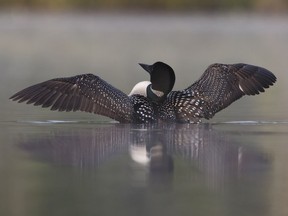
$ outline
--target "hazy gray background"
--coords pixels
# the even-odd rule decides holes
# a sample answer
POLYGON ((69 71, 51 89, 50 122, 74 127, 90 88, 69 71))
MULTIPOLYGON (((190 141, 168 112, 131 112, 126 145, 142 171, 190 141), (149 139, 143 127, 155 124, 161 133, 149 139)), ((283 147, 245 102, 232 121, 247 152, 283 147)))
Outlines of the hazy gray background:
MULTIPOLYGON (((287 101, 286 97, 287 69, 287 61, 288 17, 273 15, 268 16, 245 14, 204 15, 154 14, 137 14, 99 13, 87 15, 79 14, 27 14, 2 13, 0 17, 0 34, 1 96, 2 106, 0 118, 7 120, 14 120, 32 115, 50 115, 50 118, 71 118, 71 116, 64 113, 60 115, 29 106, 12 103, 6 99, 14 93, 30 85, 56 77, 71 76, 83 73, 95 73, 111 84, 128 93, 136 82, 149 79, 148 74, 138 66, 139 62, 151 64, 157 61, 166 62, 174 68, 176 75, 176 84, 174 89, 182 89, 193 83, 204 71, 209 65, 215 62, 226 63, 237 63, 242 62, 262 66, 272 71, 278 78, 277 84, 262 95, 243 99, 217 115, 222 120, 286 120, 287 101), (6 111, 14 114, 6 115, 6 111)), ((73 118, 84 118, 85 114, 73 114, 73 118)), ((90 115, 86 118, 97 118, 96 116, 90 115)))

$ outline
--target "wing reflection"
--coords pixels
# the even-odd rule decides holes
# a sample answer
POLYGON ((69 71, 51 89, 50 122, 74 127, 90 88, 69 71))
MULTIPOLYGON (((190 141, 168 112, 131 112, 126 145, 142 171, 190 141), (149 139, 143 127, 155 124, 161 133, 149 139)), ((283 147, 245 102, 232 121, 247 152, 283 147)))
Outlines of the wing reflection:
POLYGON ((35 157, 39 160, 61 165, 68 165, 85 169, 97 168, 104 165, 108 161, 123 157, 130 157, 133 166, 151 174, 172 173, 174 169, 180 168, 173 163, 177 160, 188 162, 190 169, 184 171, 193 173, 194 168, 200 171, 201 175, 209 185, 217 185, 225 183, 225 179, 229 179, 234 177, 238 178, 243 173, 252 170, 258 170, 267 166, 270 162, 269 157, 257 149, 243 144, 237 143, 229 133, 215 129, 213 125, 207 124, 192 125, 190 124, 170 124, 158 126, 151 126, 120 124, 113 124, 115 125, 98 126, 87 128, 80 128, 70 127, 58 129, 51 128, 49 134, 42 135, 38 138, 31 134, 19 143, 20 148, 27 150, 35 157))

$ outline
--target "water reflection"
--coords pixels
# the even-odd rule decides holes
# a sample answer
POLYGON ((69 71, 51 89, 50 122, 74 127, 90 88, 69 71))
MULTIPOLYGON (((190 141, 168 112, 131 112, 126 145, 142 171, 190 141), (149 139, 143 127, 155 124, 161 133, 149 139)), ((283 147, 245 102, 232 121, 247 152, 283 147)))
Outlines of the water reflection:
POLYGON ((183 163, 187 165, 185 172, 197 177, 201 176, 209 187, 216 188, 221 188, 228 182, 237 180, 251 171, 260 171, 269 167, 271 160, 268 154, 262 152, 258 149, 242 143, 238 143, 229 132, 218 130, 217 126, 209 124, 201 124, 197 125, 185 124, 178 124, 152 125, 148 126, 138 125, 112 124, 79 129, 74 127, 52 129, 50 133, 37 138, 36 135, 29 135, 25 139, 21 138, 18 145, 23 149, 31 153, 38 160, 58 165, 72 166, 78 169, 94 170, 100 167, 105 167, 106 162, 121 157, 126 157, 130 158, 127 165, 131 167, 132 173, 133 184, 138 185, 146 185, 150 180, 161 179, 170 182, 173 178, 173 172, 181 165, 175 166, 175 163, 179 164, 183 163))

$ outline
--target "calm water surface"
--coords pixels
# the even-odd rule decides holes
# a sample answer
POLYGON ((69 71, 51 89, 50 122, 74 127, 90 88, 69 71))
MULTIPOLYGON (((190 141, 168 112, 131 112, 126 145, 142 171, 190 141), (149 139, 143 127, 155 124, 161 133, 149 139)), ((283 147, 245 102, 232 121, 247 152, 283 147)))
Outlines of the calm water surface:
POLYGON ((285 215, 287 211, 286 203, 287 199, 287 134, 288 124, 260 123, 253 122, 241 123, 202 124, 198 125, 175 124, 152 126, 65 122, 61 123, 47 122, 20 122, 1 125, 1 137, 5 137, 1 144, 1 204, 1 214, 6 215, 150 215, 195 215, 285 215))
POLYGON ((32 216, 45 215, 210 215, 244 215, 283 216, 288 215, 288 152, 287 83, 288 17, 240 15, 184 15, 139 16, 131 15, 104 14, 86 15, 58 14, 51 15, 2 13, 0 17, 0 98, 1 102, 0 119, 0 215, 32 216), (59 113, 9 101, 8 97, 19 90, 32 84, 56 77, 69 76, 81 73, 94 73, 128 93, 135 83, 148 78, 147 74, 137 66, 137 62, 152 63, 158 60, 168 62, 175 69, 177 79, 175 88, 180 89, 189 85, 200 76, 207 66, 215 61, 228 63, 245 62, 263 66, 273 71, 278 78, 277 84, 260 96, 243 98, 218 114, 208 122, 196 125, 178 124, 150 125, 146 126, 115 123, 106 118, 84 113, 59 113))

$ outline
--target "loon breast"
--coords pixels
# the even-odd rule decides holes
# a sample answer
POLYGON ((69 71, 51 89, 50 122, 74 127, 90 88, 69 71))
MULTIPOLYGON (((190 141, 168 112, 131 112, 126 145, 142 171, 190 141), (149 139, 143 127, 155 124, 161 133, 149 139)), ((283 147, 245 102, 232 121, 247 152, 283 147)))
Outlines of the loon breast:
POLYGON ((152 84, 151 83, 150 81, 143 81, 138 83, 132 88, 132 89, 130 93, 129 92, 128 96, 137 95, 135 94, 140 95, 141 95, 145 97, 147 97, 147 91, 148 87, 152 84))

